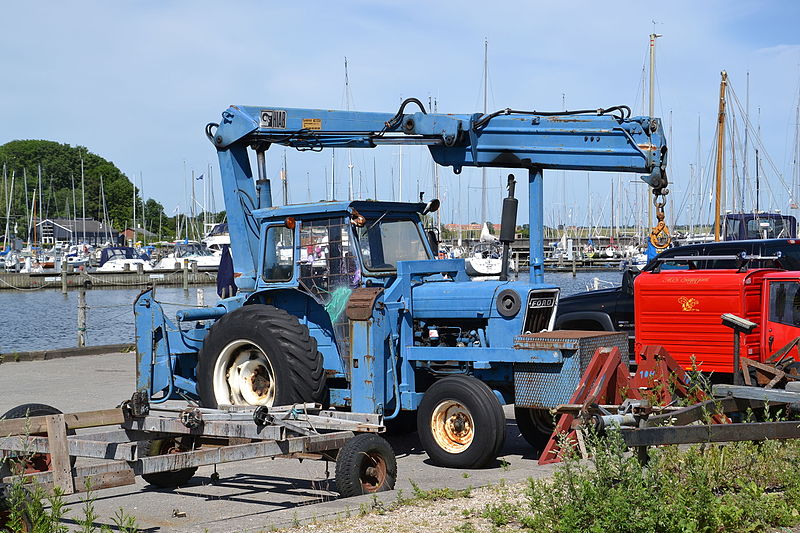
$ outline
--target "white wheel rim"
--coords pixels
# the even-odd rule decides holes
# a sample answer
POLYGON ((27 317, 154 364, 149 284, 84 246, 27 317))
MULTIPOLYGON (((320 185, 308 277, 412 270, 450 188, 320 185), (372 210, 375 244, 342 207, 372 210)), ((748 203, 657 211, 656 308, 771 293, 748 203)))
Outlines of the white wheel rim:
POLYGON ((275 398, 275 374, 271 364, 264 351, 258 346, 247 340, 236 340, 225 346, 218 357, 214 366, 212 383, 214 395, 218 405, 273 405, 275 398))
POLYGON ((461 453, 468 449, 473 441, 475 432, 473 419, 468 409, 460 403, 454 400, 444 400, 437 405, 432 414, 430 422, 430 426, 433 437, 438 446, 449 453, 456 454, 461 453))

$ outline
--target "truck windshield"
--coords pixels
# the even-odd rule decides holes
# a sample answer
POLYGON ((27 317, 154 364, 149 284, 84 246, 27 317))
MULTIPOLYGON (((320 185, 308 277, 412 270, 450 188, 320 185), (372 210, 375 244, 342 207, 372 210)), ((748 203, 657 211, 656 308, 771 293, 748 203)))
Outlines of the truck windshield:
POLYGON ((415 221, 409 220, 391 220, 380 219, 376 220, 368 220, 364 226, 357 229, 357 235, 364 268, 370 271, 394 271, 398 261, 430 259, 428 251, 424 244, 421 234, 415 221))

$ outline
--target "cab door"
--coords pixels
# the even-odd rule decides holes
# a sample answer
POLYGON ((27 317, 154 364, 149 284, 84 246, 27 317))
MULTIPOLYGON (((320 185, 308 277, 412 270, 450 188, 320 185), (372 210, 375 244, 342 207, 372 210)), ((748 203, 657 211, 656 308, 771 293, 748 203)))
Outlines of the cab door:
POLYGON ((767 349, 762 352, 762 359, 766 359, 800 335, 800 280, 777 280, 768 280, 768 300, 765 304, 765 326, 762 330, 762 345, 767 349))

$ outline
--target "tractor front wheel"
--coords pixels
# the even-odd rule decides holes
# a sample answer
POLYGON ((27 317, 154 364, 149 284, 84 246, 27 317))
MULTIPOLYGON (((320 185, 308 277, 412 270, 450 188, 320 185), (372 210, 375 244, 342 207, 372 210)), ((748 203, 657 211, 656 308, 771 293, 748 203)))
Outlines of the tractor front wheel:
POLYGON ((481 468, 497 457, 503 446, 505 439, 505 416, 501 405, 494 393, 485 383, 471 376, 451 376, 439 380, 426 391, 418 410, 417 424, 420 441, 432 461, 438 465, 454 468, 481 468))
POLYGON ((254 304, 245 306, 225 315, 212 326, 198 355, 197 386, 202 406, 216 408, 221 405, 284 405, 309 402, 323 403, 326 390, 322 356, 317 349, 316 342, 305 325, 301 324, 297 318, 283 310, 267 305, 254 304))

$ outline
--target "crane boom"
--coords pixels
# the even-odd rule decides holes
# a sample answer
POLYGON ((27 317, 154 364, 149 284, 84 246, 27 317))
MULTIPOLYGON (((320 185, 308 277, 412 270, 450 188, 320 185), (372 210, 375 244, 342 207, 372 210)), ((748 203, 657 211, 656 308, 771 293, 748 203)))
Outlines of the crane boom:
POLYGON ((544 258, 543 243, 543 196, 542 173, 543 169, 624 172, 639 173, 652 188, 656 198, 667 193, 666 164, 667 148, 661 121, 652 117, 631 117, 629 108, 622 106, 605 109, 552 113, 506 109, 488 114, 428 114, 418 99, 405 100, 396 114, 386 113, 275 107, 231 106, 223 112, 220 124, 208 124, 205 132, 218 151, 236 269, 242 275, 238 285, 247 287, 249 277, 254 279, 257 260, 258 230, 251 213, 256 208, 271 207, 271 195, 264 162, 264 152, 272 143, 314 152, 326 148, 372 148, 382 145, 427 145, 435 162, 460 173, 463 167, 494 167, 527 169, 529 174, 530 265, 532 282, 542 282, 544 258), (259 177, 254 187, 246 147, 254 147, 258 157, 259 177), (421 111, 406 113, 405 108, 413 102, 421 111))

